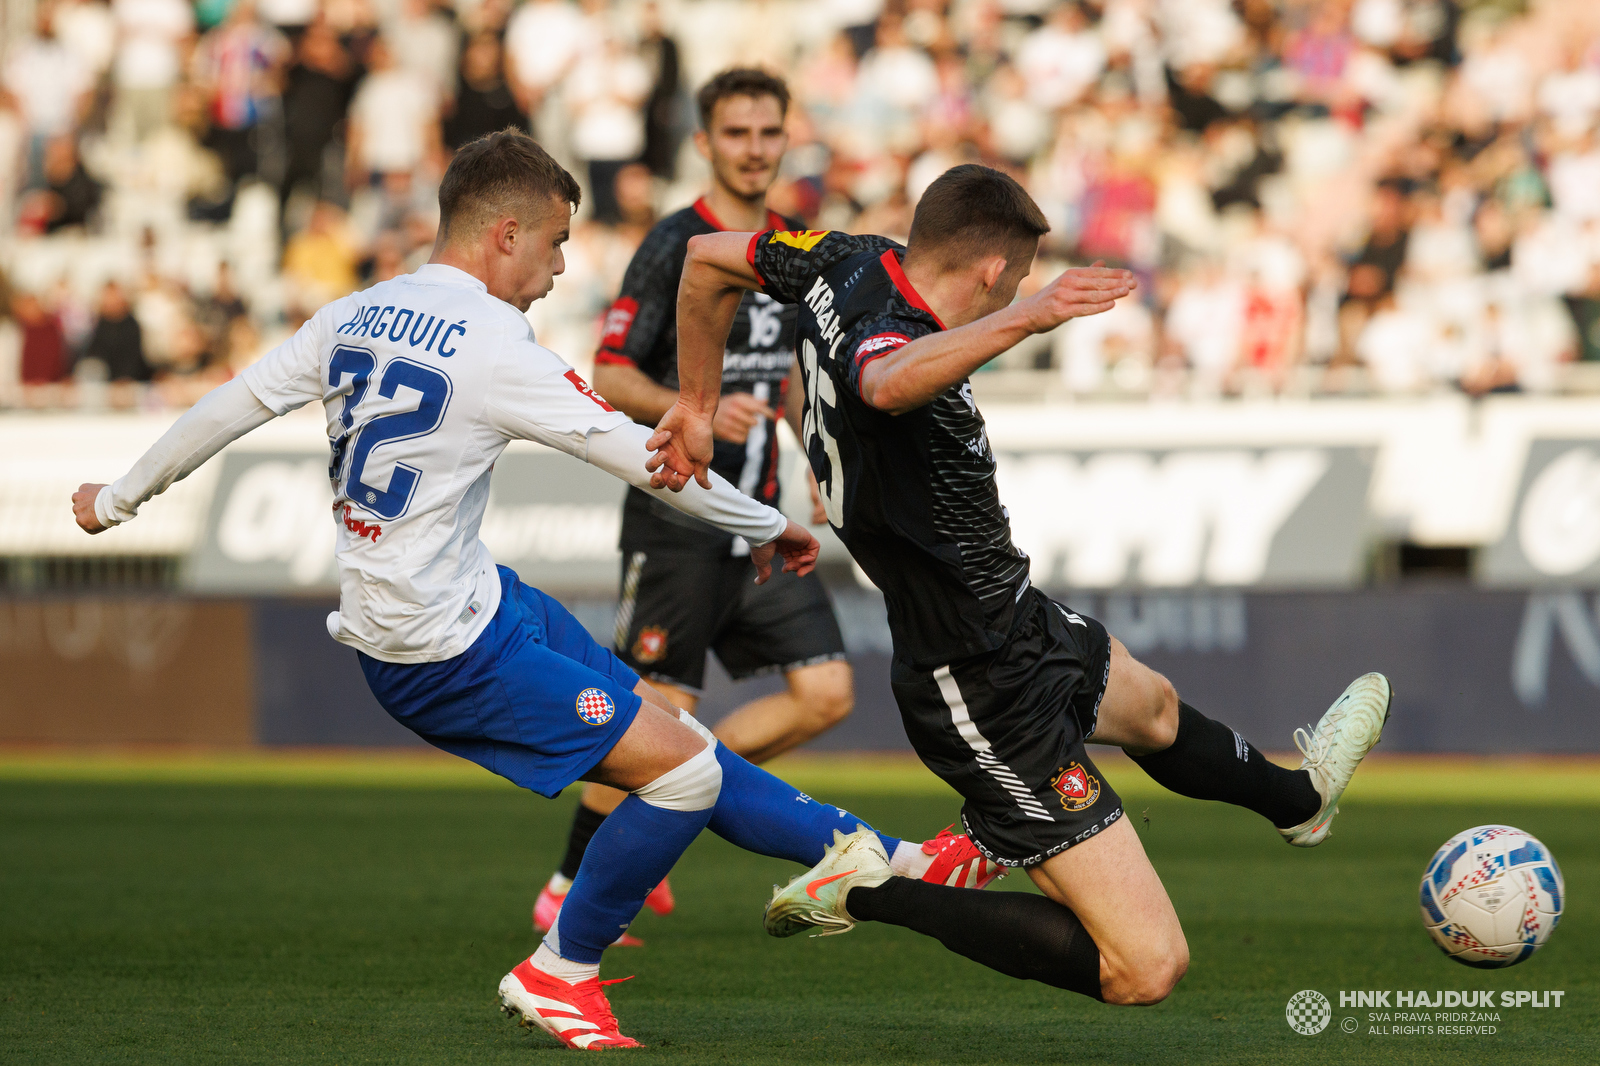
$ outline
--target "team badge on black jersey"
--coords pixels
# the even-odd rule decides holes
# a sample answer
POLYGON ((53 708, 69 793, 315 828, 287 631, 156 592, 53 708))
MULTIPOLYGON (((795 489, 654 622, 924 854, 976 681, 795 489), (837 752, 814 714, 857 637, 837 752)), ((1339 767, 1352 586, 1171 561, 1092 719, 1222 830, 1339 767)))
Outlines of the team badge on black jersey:
POLYGON ((1051 786, 1060 794, 1063 808, 1068 811, 1080 811, 1092 805, 1099 796, 1100 786, 1096 777, 1089 773, 1079 762, 1073 762, 1067 767, 1061 770, 1051 782, 1051 786))

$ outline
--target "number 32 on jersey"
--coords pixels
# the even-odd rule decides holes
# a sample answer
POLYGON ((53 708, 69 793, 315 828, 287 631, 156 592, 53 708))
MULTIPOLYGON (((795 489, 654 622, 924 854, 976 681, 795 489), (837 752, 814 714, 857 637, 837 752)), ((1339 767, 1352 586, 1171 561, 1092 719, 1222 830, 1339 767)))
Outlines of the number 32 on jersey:
POLYGON ((339 417, 345 431, 331 439, 330 477, 336 493, 384 519, 392 521, 407 513, 424 471, 405 463, 396 462, 386 488, 379 488, 363 480, 373 452, 386 444, 432 434, 442 423, 452 392, 451 380, 443 372, 410 359, 396 357, 387 363, 377 384, 377 397, 391 401, 402 388, 416 397, 415 406, 366 419, 357 426, 357 411, 366 398, 376 362, 373 352, 362 348, 340 345, 329 362, 329 384, 335 396, 349 388, 339 417))

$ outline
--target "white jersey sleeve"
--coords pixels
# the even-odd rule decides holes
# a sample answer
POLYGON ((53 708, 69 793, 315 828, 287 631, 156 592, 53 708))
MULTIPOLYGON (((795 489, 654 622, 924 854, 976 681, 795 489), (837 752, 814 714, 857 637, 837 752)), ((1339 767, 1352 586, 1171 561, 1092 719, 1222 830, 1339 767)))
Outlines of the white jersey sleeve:
POLYGON ((352 299, 347 297, 322 308, 290 337, 241 373, 241 378, 262 404, 281 416, 310 402, 325 399, 322 372, 326 337, 332 332, 330 323, 334 314, 352 299))
POLYGON ((681 492, 651 489, 645 463, 650 454, 645 444, 653 432, 617 411, 556 355, 530 341, 524 345, 526 356, 500 364, 491 387, 487 408, 491 426, 508 437, 531 440, 568 453, 662 499, 676 508, 759 545, 769 542, 782 533, 788 522, 781 513, 747 496, 716 474, 710 491, 692 483, 681 492))
POLYGON ((630 419, 601 398, 576 371, 550 351, 530 340, 514 345, 515 356, 498 363, 488 393, 486 412, 490 425, 509 439, 525 439, 548 446, 586 461, 588 435, 631 423, 630 419))
POLYGON ((591 434, 586 461, 680 510, 757 545, 766 544, 782 534, 789 522, 781 512, 748 496, 714 472, 710 472, 711 489, 704 489, 693 479, 679 492, 652 487, 644 463, 651 454, 646 443, 654 431, 630 421, 626 426, 591 434))
POLYGON ((96 515, 101 524, 108 527, 133 519, 143 503, 190 474, 229 443, 271 420, 276 414, 261 403, 240 379, 234 379, 211 391, 184 413, 120 480, 102 488, 96 499, 96 515))

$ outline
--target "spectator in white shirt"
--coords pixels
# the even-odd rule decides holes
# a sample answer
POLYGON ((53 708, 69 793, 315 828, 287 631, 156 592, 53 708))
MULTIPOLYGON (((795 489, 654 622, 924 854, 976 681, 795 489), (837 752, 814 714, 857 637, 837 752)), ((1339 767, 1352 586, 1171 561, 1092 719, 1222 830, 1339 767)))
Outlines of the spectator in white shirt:
POLYGON ((400 66, 384 37, 375 38, 368 49, 368 73, 358 88, 350 108, 347 138, 347 180, 353 189, 368 184, 391 184, 403 177, 406 183, 425 162, 441 162, 440 99, 430 78, 400 66))
POLYGON ((644 147, 645 134, 643 104, 653 84, 647 65, 614 35, 607 35, 602 46, 581 56, 565 83, 565 99, 571 112, 571 143, 574 153, 587 164, 595 220, 612 225, 621 220, 621 213, 615 190, 616 176, 627 164, 638 159, 644 147))
POLYGON ((1107 59, 1105 48, 1076 3, 1063 3, 1053 12, 1049 21, 1027 38, 1018 52, 1017 66, 1028 86, 1030 97, 1036 105, 1049 110, 1054 110, 1076 102, 1098 79, 1105 68, 1107 59))
POLYGON ((385 34, 400 66, 414 71, 432 80, 441 99, 447 101, 453 97, 456 87, 457 61, 461 50, 460 33, 457 25, 429 0, 404 0, 398 16, 388 24, 385 34))
POLYGON ((118 30, 116 20, 105 0, 64 0, 55 7, 54 20, 57 34, 63 43, 76 54, 96 81, 108 72, 115 50, 118 30))
POLYGON ((36 12, 35 33, 18 44, 6 61, 3 76, 6 89, 16 101, 29 135, 27 175, 29 186, 42 184, 44 148, 50 139, 74 132, 86 105, 93 82, 91 74, 77 55, 56 36, 52 8, 41 3, 36 12))
POLYGON ((507 74, 521 105, 530 115, 536 114, 551 90, 563 80, 581 55, 598 47, 597 26, 570 0, 529 0, 516 9, 507 23, 505 39, 507 74))
POLYGON ((137 143, 169 121, 172 105, 172 94, 182 71, 181 50, 195 31, 192 8, 182 0, 113 0, 113 10, 120 36, 113 69, 115 91, 112 127, 117 135, 137 143))
POLYGON ((1093 316, 1071 320, 1060 327, 1054 339, 1055 356, 1068 387, 1076 394, 1091 394, 1100 390, 1108 383, 1119 391, 1143 392, 1148 389, 1155 350, 1155 323, 1149 311, 1136 295, 1118 300, 1109 311, 1093 316))
POLYGON ((863 57, 858 70, 857 89, 884 138, 892 145, 914 147, 919 135, 917 119, 938 93, 940 88, 936 67, 925 51, 911 44, 904 33, 903 20, 897 16, 885 14, 878 22, 875 46, 863 57))
POLYGON ((1238 280, 1227 275, 1219 261, 1211 261, 1180 284, 1167 310, 1165 335, 1168 345, 1184 358, 1190 368, 1193 392, 1201 396, 1217 395, 1223 390, 1239 361, 1244 323, 1245 288, 1238 280))
POLYGON ((1364 325, 1356 343, 1356 351, 1371 373, 1378 388, 1385 393, 1412 393, 1424 391, 1432 384, 1428 363, 1437 336, 1428 318, 1415 310, 1401 309, 1392 292, 1379 299, 1375 312, 1364 325))
POLYGON ((1547 73, 1538 86, 1537 101, 1540 111, 1552 118, 1557 134, 1566 137, 1580 136, 1593 129, 1600 112, 1600 71, 1585 62, 1586 41, 1578 40, 1567 45, 1562 68, 1547 73))
POLYGON ((316 18, 320 5, 319 0, 257 0, 257 11, 263 22, 274 27, 297 43, 300 35, 316 18))
POLYGON ((1600 218, 1600 147, 1593 134, 1584 134, 1582 140, 1567 149, 1553 154, 1548 162, 1547 179, 1554 211, 1569 222, 1584 222, 1600 218))

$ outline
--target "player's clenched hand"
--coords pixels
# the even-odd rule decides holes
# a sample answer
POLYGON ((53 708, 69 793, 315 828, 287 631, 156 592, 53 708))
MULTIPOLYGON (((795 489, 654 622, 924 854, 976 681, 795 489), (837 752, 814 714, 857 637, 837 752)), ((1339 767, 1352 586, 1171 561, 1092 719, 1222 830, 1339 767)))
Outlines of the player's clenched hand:
POLYGON ((1117 300, 1132 293, 1138 284, 1132 272, 1124 269, 1108 268, 1098 262, 1090 267, 1068 269, 1034 295, 1016 305, 1026 316, 1026 320, 1033 333, 1045 332, 1072 318, 1088 316, 1109 310, 1117 300))
POLYGON ((764 419, 775 418, 775 414, 766 402, 749 393, 730 393, 721 397, 717 410, 712 420, 712 431, 715 438, 735 443, 744 443, 752 429, 764 419))
POLYGON ((756 584, 764 584, 771 577, 771 563, 775 553, 781 554, 784 559, 783 572, 792 572, 802 576, 812 572, 821 546, 814 536, 802 526, 790 520, 782 534, 771 543, 751 547, 751 558, 757 569, 756 584))
POLYGON ((681 491, 691 477, 710 490, 709 466, 713 449, 712 419, 701 412, 690 408, 680 399, 662 418, 655 433, 647 442, 647 447, 654 453, 646 460, 646 470, 652 473, 651 487, 681 491))
POLYGON ((91 535, 103 532, 108 528, 101 524, 97 516, 95 505, 99 492, 105 485, 99 484, 83 483, 72 497, 72 503, 74 518, 79 527, 91 535))

